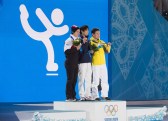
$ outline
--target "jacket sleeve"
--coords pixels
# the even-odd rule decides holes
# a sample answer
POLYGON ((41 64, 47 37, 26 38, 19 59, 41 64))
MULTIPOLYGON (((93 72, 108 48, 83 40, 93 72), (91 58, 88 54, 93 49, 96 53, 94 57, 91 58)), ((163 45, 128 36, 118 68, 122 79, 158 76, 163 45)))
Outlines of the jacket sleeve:
POLYGON ((97 44, 92 41, 90 41, 90 49, 94 51, 97 51, 99 49, 97 45, 97 44))
POLYGON ((88 51, 89 49, 90 51, 90 46, 89 48, 90 44, 88 42, 84 44, 84 42, 81 47, 82 49, 82 53, 87 53, 88 51))
POLYGON ((71 48, 66 50, 65 53, 67 55, 74 54, 72 53, 77 53, 78 51, 76 47, 72 46, 71 48))
POLYGON ((106 44, 104 44, 104 50, 106 53, 110 53, 111 47, 110 45, 106 44))

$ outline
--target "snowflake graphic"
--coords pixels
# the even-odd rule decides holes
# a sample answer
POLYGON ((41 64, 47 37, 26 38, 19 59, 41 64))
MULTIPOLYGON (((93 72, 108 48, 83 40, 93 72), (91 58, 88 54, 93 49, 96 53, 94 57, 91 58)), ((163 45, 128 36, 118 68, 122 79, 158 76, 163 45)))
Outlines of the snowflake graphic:
POLYGON ((146 69, 145 73, 143 77, 140 81, 141 89, 142 87, 143 92, 147 99, 149 99, 153 97, 154 97, 155 93, 154 80, 154 53, 153 53, 148 66, 146 69))
POLYGON ((112 32, 111 37, 113 45, 112 46, 114 55, 116 59, 122 74, 125 80, 127 80, 126 79, 133 64, 138 53, 140 47, 142 43, 147 32, 147 29, 140 13, 137 6, 137 0, 115 0, 111 10, 112 14, 111 20, 112 26, 112 32))
POLYGON ((156 95, 160 97, 159 98, 167 97, 168 86, 167 81, 168 83, 168 57, 165 52, 163 48, 163 46, 160 41, 164 41, 162 40, 162 36, 158 36, 156 32, 154 42, 154 53, 151 59, 144 75, 141 81, 140 80, 140 84, 147 99, 150 99, 156 95))

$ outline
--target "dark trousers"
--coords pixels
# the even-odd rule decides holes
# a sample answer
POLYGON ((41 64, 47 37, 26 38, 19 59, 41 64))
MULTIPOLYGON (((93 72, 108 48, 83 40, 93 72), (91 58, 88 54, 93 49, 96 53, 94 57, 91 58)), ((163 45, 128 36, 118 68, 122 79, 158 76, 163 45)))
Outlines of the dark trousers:
POLYGON ((66 91, 66 98, 68 99, 72 99, 76 98, 75 85, 76 87, 78 72, 78 64, 74 65, 70 65, 65 63, 66 72, 67 76, 66 91))

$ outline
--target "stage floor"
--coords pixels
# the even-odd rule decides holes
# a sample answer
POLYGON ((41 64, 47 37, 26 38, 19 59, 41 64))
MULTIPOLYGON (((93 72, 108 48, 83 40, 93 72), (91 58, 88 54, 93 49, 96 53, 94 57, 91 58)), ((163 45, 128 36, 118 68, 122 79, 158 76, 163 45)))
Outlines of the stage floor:
MULTIPOLYGON (((32 117, 34 112, 42 110, 53 110, 53 102, 49 103, 17 103, 0 103, 0 121, 28 121, 29 118, 29 121, 32 117)), ((161 100, 157 101, 127 101, 127 107, 153 107, 158 107, 167 106, 168 108, 168 100, 161 100)), ((168 115, 164 117, 164 121, 168 121, 168 115)))

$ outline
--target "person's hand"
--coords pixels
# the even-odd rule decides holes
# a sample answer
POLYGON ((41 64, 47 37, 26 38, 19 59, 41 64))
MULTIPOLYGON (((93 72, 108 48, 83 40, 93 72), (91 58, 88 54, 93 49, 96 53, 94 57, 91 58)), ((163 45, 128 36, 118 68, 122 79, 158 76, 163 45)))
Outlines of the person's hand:
POLYGON ((84 45, 87 41, 87 37, 84 37, 83 40, 84 45))
POLYGON ((74 46, 78 49, 76 50, 80 50, 81 46, 81 44, 77 45, 79 46, 74 46))
POLYGON ((111 46, 111 42, 108 42, 107 45, 110 46, 111 46))
POLYGON ((92 50, 90 50, 90 53, 93 54, 95 52, 92 50))

